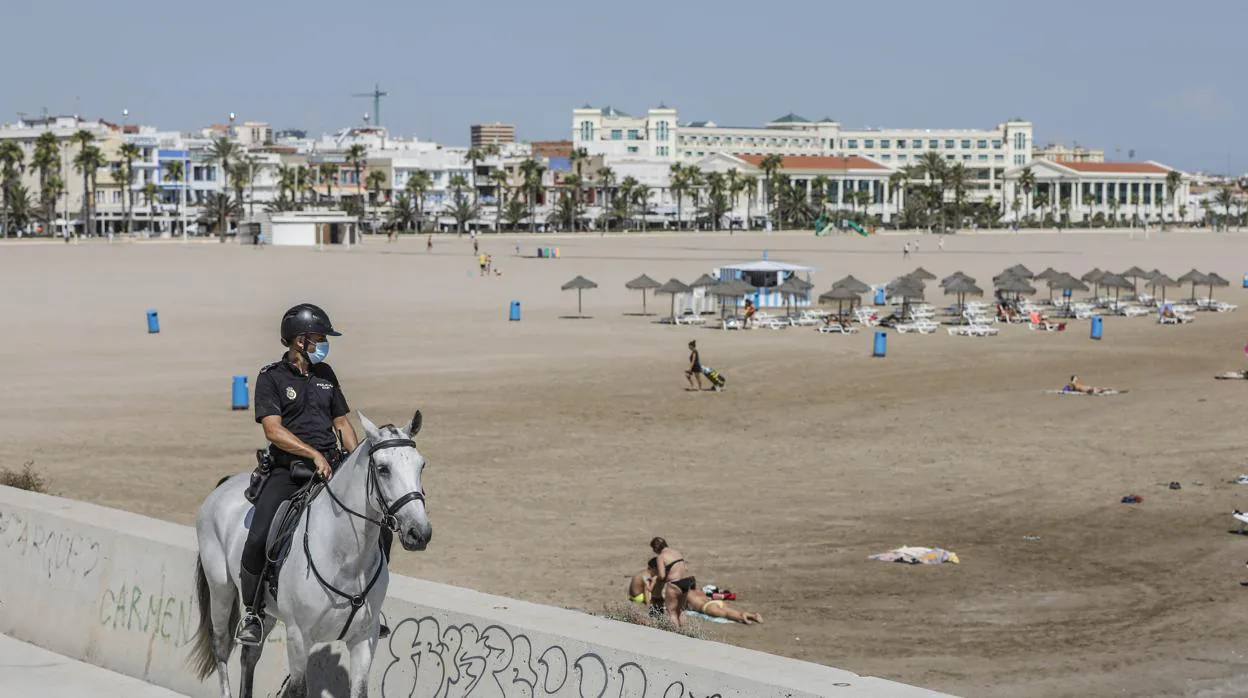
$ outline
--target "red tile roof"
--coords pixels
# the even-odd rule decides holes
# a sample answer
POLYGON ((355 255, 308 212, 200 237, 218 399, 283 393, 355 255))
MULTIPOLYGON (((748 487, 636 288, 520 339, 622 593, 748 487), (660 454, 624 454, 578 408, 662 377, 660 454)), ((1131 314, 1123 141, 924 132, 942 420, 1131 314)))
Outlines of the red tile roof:
MULTIPOLYGON (((856 170, 886 170, 883 165, 858 156, 841 157, 823 156, 782 156, 782 170, 821 170, 830 171, 851 169, 856 170)), ((756 167, 760 167, 765 156, 753 154, 742 154, 734 156, 756 167)))
POLYGON ((1097 173, 1149 174, 1168 174, 1169 169, 1153 163, 1119 162, 1060 162, 1058 164, 1080 172, 1097 173))

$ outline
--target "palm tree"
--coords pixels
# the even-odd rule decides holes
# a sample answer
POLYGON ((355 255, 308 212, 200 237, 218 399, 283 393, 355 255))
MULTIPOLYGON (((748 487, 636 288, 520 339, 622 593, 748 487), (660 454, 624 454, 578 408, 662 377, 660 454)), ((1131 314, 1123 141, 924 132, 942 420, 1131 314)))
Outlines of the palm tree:
POLYGON ((1011 210, 1013 211, 1016 224, 1019 218, 1019 213, 1022 207, 1022 203, 1019 196, 1016 194, 1012 202, 1011 206, 1011 210))
POLYGON ((1117 227, 1119 222, 1118 213, 1121 204, 1115 196, 1108 196, 1107 203, 1111 211, 1113 226, 1111 227, 1117 227))
POLYGON ((381 190, 385 183, 386 179, 385 173, 379 170, 372 170, 366 176, 366 180, 367 189, 373 194, 373 203, 379 206, 382 204, 381 194, 381 190))
POLYGON ((159 186, 154 182, 149 181, 144 184, 143 189, 144 198, 149 212, 149 217, 148 228, 149 232, 157 232, 157 216, 156 203, 159 192, 159 186))
POLYGON ((346 160, 351 166, 354 172, 354 182, 359 200, 362 202, 360 228, 364 226, 362 219, 367 217, 367 202, 363 193, 364 189, 364 182, 360 175, 367 162, 367 149, 361 144, 356 143, 348 147, 345 153, 346 160))
POLYGON ((412 231, 418 227, 421 217, 421 213, 410 195, 405 192, 399 194, 392 206, 386 225, 394 230, 412 231))
POLYGON ((941 230, 946 227, 944 216, 944 205, 945 193, 947 188, 946 177, 948 170, 946 163, 936 151, 927 151, 920 156, 919 167, 928 181, 932 195, 929 202, 935 214, 932 220, 939 220, 941 230))
MULTIPOLYGON (((739 171, 735 168, 731 168, 726 172, 727 191, 730 202, 729 212, 734 212, 736 208, 740 193, 741 175, 739 171)), ((730 223, 730 231, 731 229, 731 221, 730 223)))
POLYGON ((40 194, 39 198, 43 219, 48 222, 53 218, 55 198, 52 194, 55 187, 48 186, 51 177, 60 169, 60 147, 55 135, 49 131, 45 131, 36 139, 31 161, 32 166, 38 170, 40 194))
POLYGON ((609 202, 608 198, 612 186, 616 180, 615 172, 608 166, 604 166, 598 168, 595 173, 598 180, 599 204, 605 210, 609 202))
MULTIPOLYGON (((494 186, 495 192, 495 233, 501 232, 501 226, 502 212, 506 199, 508 180, 507 172, 501 167, 493 170, 490 174, 490 178, 494 186)), ((497 146, 491 144, 492 147, 497 150, 497 146)))
MULTIPOLYGON (((92 191, 91 185, 94 181, 96 173, 105 163, 102 151, 96 146, 89 143, 81 145, 78 153, 73 160, 73 167, 82 174, 83 186, 82 216, 83 222, 83 235, 91 235, 93 231, 91 215, 92 191)), ((82 131, 78 132, 91 136, 89 132, 82 131)))
POLYGON ((911 174, 911 168, 908 166, 891 174, 888 179, 888 201, 893 204, 896 215, 900 215, 901 211, 901 197, 896 196, 898 192, 906 187, 909 178, 911 174))
POLYGON ((758 181, 756 175, 743 175, 738 182, 738 189, 746 194, 747 202, 747 212, 745 228, 749 230, 752 224, 752 207, 756 201, 758 190, 758 181))
POLYGON ((455 214, 468 212, 470 208, 465 208, 461 205, 467 203, 463 198, 462 194, 463 190, 469 187, 468 179, 462 174, 455 174, 450 177, 449 181, 449 185, 453 193, 453 204, 451 212, 457 223, 457 233, 462 235, 465 223, 473 217, 471 215, 462 218, 455 214))
POLYGON ((632 204, 641 208, 642 216, 642 231, 648 230, 648 220, 646 217, 649 212, 649 205, 651 194, 651 188, 645 184, 639 184, 632 189, 632 204))
POLYGON ((66 189, 65 181, 58 174, 54 173, 49 176, 45 184, 45 197, 44 205, 37 213, 38 218, 44 223, 45 231, 50 235, 54 235, 53 224, 55 220, 55 202, 66 189))
MULTIPOLYGON (((1035 194, 1034 199, 1035 205, 1039 208, 1042 213, 1046 210, 1049 204, 1049 195, 1047 191, 1042 191, 1035 194)), ((1046 220, 1043 214, 1041 217, 1041 228, 1046 220)))
POLYGON ((502 215, 510 230, 516 230, 524 220, 528 214, 528 208, 525 202, 516 196, 510 199, 503 209, 502 215))
POLYGON ((1223 229, 1229 229, 1228 221, 1230 220, 1230 211, 1231 207, 1234 203, 1234 198, 1230 187, 1225 186, 1220 188, 1215 198, 1215 203, 1224 207, 1225 216, 1222 222, 1223 229))
POLYGON ((236 199, 231 197, 228 192, 211 192, 206 199, 201 210, 200 222, 206 224, 216 223, 219 240, 224 241, 228 232, 228 219, 240 216, 242 209, 242 204, 236 199))
POLYGON ((579 222, 580 206, 580 194, 584 186, 584 180, 580 175, 575 173, 566 176, 562 180, 566 193, 570 196, 571 202, 571 215, 569 219, 569 229, 575 233, 579 222))
POLYGON ((817 175, 810 180, 810 185, 811 191, 810 195, 811 201, 818 212, 822 213, 824 209, 830 183, 829 178, 823 175, 817 175))
POLYGON ((574 150, 573 150, 570 156, 570 163, 577 175, 583 177, 582 166, 589 158, 588 150, 584 148, 579 148, 574 150))
POLYGON ((307 166, 303 165, 294 167, 292 197, 297 195, 299 201, 304 203, 308 194, 312 192, 313 182, 315 175, 315 171, 307 166))
MULTIPOLYGON (((241 152, 237 144, 224 135, 212 141, 207 151, 211 159, 221 162, 222 183, 221 190, 228 198, 229 188, 229 176, 231 172, 230 166, 231 162, 241 152)), ((224 241, 224 235, 220 238, 224 241)))
MULTIPOLYGON (((175 220, 180 220, 181 209, 184 204, 183 198, 184 194, 184 190, 180 185, 185 178, 184 163, 180 160, 174 160, 168 162, 164 165, 165 173, 164 177, 166 181, 173 182, 178 191, 174 201, 175 210, 174 215, 175 220)), ((186 227, 183 223, 182 229, 183 237, 186 238, 186 227)))
POLYGON ((1177 206, 1179 188, 1182 182, 1182 173, 1176 170, 1170 170, 1167 174, 1165 180, 1166 190, 1172 203, 1172 207, 1177 206))
POLYGON ((417 230, 423 229, 424 217, 424 206, 425 196, 432 185, 431 175, 425 170, 414 170, 409 173, 404 189, 413 201, 419 216, 417 230))
POLYGON ((713 172, 706 175, 706 182, 708 189, 705 205, 703 211, 708 219, 711 230, 720 230, 723 218, 729 210, 729 200, 727 188, 727 179, 723 173, 713 172))
POLYGON ((639 184, 638 180, 631 175, 624 178, 620 183, 613 197, 613 211, 620 220, 622 229, 627 231, 630 227, 634 193, 639 184))
POLYGON ((1085 190, 1085 191, 1082 197, 1082 203, 1087 209, 1087 215, 1086 222, 1090 223, 1092 219, 1092 210, 1095 203, 1095 195, 1090 191, 1085 190))
POLYGON ((18 183, 18 175, 23 169, 24 154, 20 146, 15 141, 7 140, 0 143, 0 196, 0 218, 0 227, 3 231, 4 237, 8 237, 9 232, 8 217, 8 203, 10 190, 12 186, 18 183))
POLYGON ((965 201, 966 191, 970 183, 970 175, 962 163, 956 163, 947 169, 942 180, 943 185, 953 190, 954 194, 954 212, 953 231, 959 229, 962 224, 962 206, 965 201))
POLYGON ((1033 201, 1034 191, 1036 184, 1036 178, 1034 173, 1030 167, 1025 167, 1019 175, 1019 185, 1023 188, 1026 204, 1026 209, 1028 213, 1029 218, 1033 209, 1033 201))
POLYGON ((520 163, 519 168, 523 178, 523 185, 528 203, 530 226, 530 232, 536 232, 536 224, 535 209, 542 182, 542 175, 545 169, 539 162, 530 157, 520 163))
MULTIPOLYGON (((14 180, 9 183, 7 188, 5 206, 7 225, 11 224, 12 228, 20 232, 26 229, 33 217, 37 206, 28 190, 21 182, 14 180)), ((6 238, 9 230, 6 226, 6 238)))
POLYGON ((766 214, 767 219, 770 220, 771 216, 771 210, 774 204, 774 198, 772 188, 772 180, 776 173, 783 168, 783 157, 777 154, 770 154, 762 159, 759 167, 763 171, 765 180, 764 190, 766 214))
POLYGON ((470 176, 474 203, 479 203, 479 187, 477 181, 477 163, 485 159, 485 155, 482 150, 476 147, 472 147, 465 153, 464 157, 470 164, 470 176))
POLYGON ((1138 193, 1130 194, 1130 202, 1135 208, 1132 219, 1131 227, 1134 227, 1136 220, 1140 219, 1140 210, 1141 198, 1138 193))
POLYGON ((91 132, 81 128, 70 137, 70 142, 78 146, 79 151, 73 163, 78 171, 82 173, 83 179, 83 198, 82 209, 83 235, 87 234, 89 227, 89 209, 87 197, 89 180, 91 173, 81 166, 84 151, 94 141, 94 136, 91 132))
POLYGON ((1184 204, 1179 206, 1179 217, 1180 221, 1186 221, 1188 211, 1188 207, 1184 204))
POLYGON ((331 208, 333 204, 332 193, 332 189, 334 184, 338 178, 340 168, 338 163, 328 162, 322 162, 317 169, 319 184, 324 185, 326 189, 328 204, 331 208))
POLYGON ((254 218, 254 186, 257 175, 261 174, 268 165, 258 155, 248 154, 241 159, 241 169, 245 171, 246 181, 248 190, 249 218, 254 218))
MULTIPOLYGON (((547 220, 550 224, 561 225, 564 229, 571 230, 575 224, 577 213, 577 206, 575 201, 565 188, 560 193, 555 205, 548 215, 547 220)), ((574 173, 568 177, 578 177, 574 173)))
POLYGON ((861 190, 854 193, 855 203, 863 208, 862 214, 864 222, 866 221, 868 216, 867 212, 868 206, 871 201, 871 193, 868 191, 863 191, 861 190))
POLYGON ((132 223, 134 203, 133 185, 136 180, 133 165, 134 161, 141 156, 141 151, 135 144, 125 143, 119 148, 119 153, 122 158, 124 170, 126 174, 122 197, 123 209, 126 219, 126 234, 132 233, 132 223))

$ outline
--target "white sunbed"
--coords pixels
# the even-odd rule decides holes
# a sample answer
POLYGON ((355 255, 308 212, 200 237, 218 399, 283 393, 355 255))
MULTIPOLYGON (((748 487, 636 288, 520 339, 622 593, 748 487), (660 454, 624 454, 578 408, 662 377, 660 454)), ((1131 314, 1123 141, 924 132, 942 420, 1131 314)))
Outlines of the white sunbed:
POLYGON ((1189 315, 1176 312, 1174 317, 1158 316, 1158 323, 1164 325, 1176 325, 1185 324, 1193 322, 1195 318, 1189 315))
POLYGON ((948 328, 949 336, 956 336, 982 337, 999 335, 999 329, 986 325, 962 325, 948 328))
POLYGON ((879 325, 879 321, 874 310, 859 308, 854 310, 854 320, 860 324, 869 327, 875 327, 879 325))
POLYGON ((854 334, 858 332, 858 328, 852 326, 839 323, 832 323, 816 328, 819 333, 824 334, 854 334))
POLYGON ((934 321, 923 319, 917 319, 911 321, 898 323, 893 328, 899 333, 905 333, 916 332, 920 334, 930 334, 935 332, 940 326, 934 321))
POLYGON ((1122 304, 1120 304, 1116 311, 1120 316, 1127 317, 1139 317, 1152 314, 1153 311, 1145 307, 1122 304))
POLYGON ((728 317, 721 319, 721 330, 739 330, 743 328, 743 324, 741 320, 735 317, 728 317))
POLYGON ((756 317, 751 324, 752 328, 779 330, 792 326, 787 320, 776 317, 764 317, 760 319, 756 317))

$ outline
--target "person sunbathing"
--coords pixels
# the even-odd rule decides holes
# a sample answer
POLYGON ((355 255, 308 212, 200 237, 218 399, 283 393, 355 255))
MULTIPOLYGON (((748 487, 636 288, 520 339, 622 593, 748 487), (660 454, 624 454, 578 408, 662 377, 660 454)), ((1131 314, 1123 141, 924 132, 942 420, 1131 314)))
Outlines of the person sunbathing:
POLYGON ((1165 305, 1161 310, 1160 317, 1170 319, 1175 319, 1178 317, 1171 305, 1165 305))
MULTIPOLYGON (((689 591, 685 609, 716 618, 722 618, 746 625, 765 622, 761 614, 741 611, 730 606, 723 600, 712 599, 699 589, 689 591)), ((651 615, 662 616, 664 612, 662 602, 655 602, 651 595, 657 574, 657 559, 652 557, 647 564, 647 569, 637 573, 630 580, 628 592, 630 601, 650 607, 651 615)), ((666 593, 674 594, 678 591, 667 585, 666 593)))
POLYGON ((1072 375, 1069 382, 1061 389, 1066 392, 1076 392, 1091 395, 1098 395, 1116 391, 1110 388, 1103 388, 1085 385, 1079 379, 1077 375, 1072 375))

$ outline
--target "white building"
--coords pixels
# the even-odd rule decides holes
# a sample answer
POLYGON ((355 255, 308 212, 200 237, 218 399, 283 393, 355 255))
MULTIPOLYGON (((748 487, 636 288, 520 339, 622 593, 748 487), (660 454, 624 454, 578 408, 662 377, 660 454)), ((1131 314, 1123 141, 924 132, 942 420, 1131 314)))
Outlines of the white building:
POLYGON ((1028 165, 1032 161, 1033 129, 1029 121, 1012 119, 989 129, 850 129, 831 119, 813 121, 791 113, 760 127, 724 127, 709 121, 679 123, 677 110, 664 105, 648 110, 645 116, 635 117, 611 107, 597 108, 587 106, 573 110, 573 147, 612 157, 644 156, 691 164, 711 154, 762 156, 770 155, 862 157, 896 170, 917 164, 925 152, 938 152, 949 164, 960 163, 970 170, 974 185, 970 199, 979 201, 990 195, 1000 201, 1004 173, 1008 168, 1028 165))
POLYGON ((1056 221, 1067 215, 1072 223, 1087 224, 1100 220, 1130 223, 1134 217, 1140 223, 1158 221, 1163 214, 1167 220, 1179 219, 1192 220, 1192 211, 1185 217, 1178 215, 1178 207, 1189 203, 1190 179, 1181 173, 1177 191, 1172 191, 1168 178, 1174 169, 1156 162, 1056 162, 1037 160, 1029 166, 1013 168, 1006 172, 1005 204, 1007 221, 1027 218, 1029 207, 1035 217, 1042 218, 1049 214, 1056 221), (1021 185, 1021 179, 1028 170, 1035 179, 1034 191, 1029 194, 1021 185))

